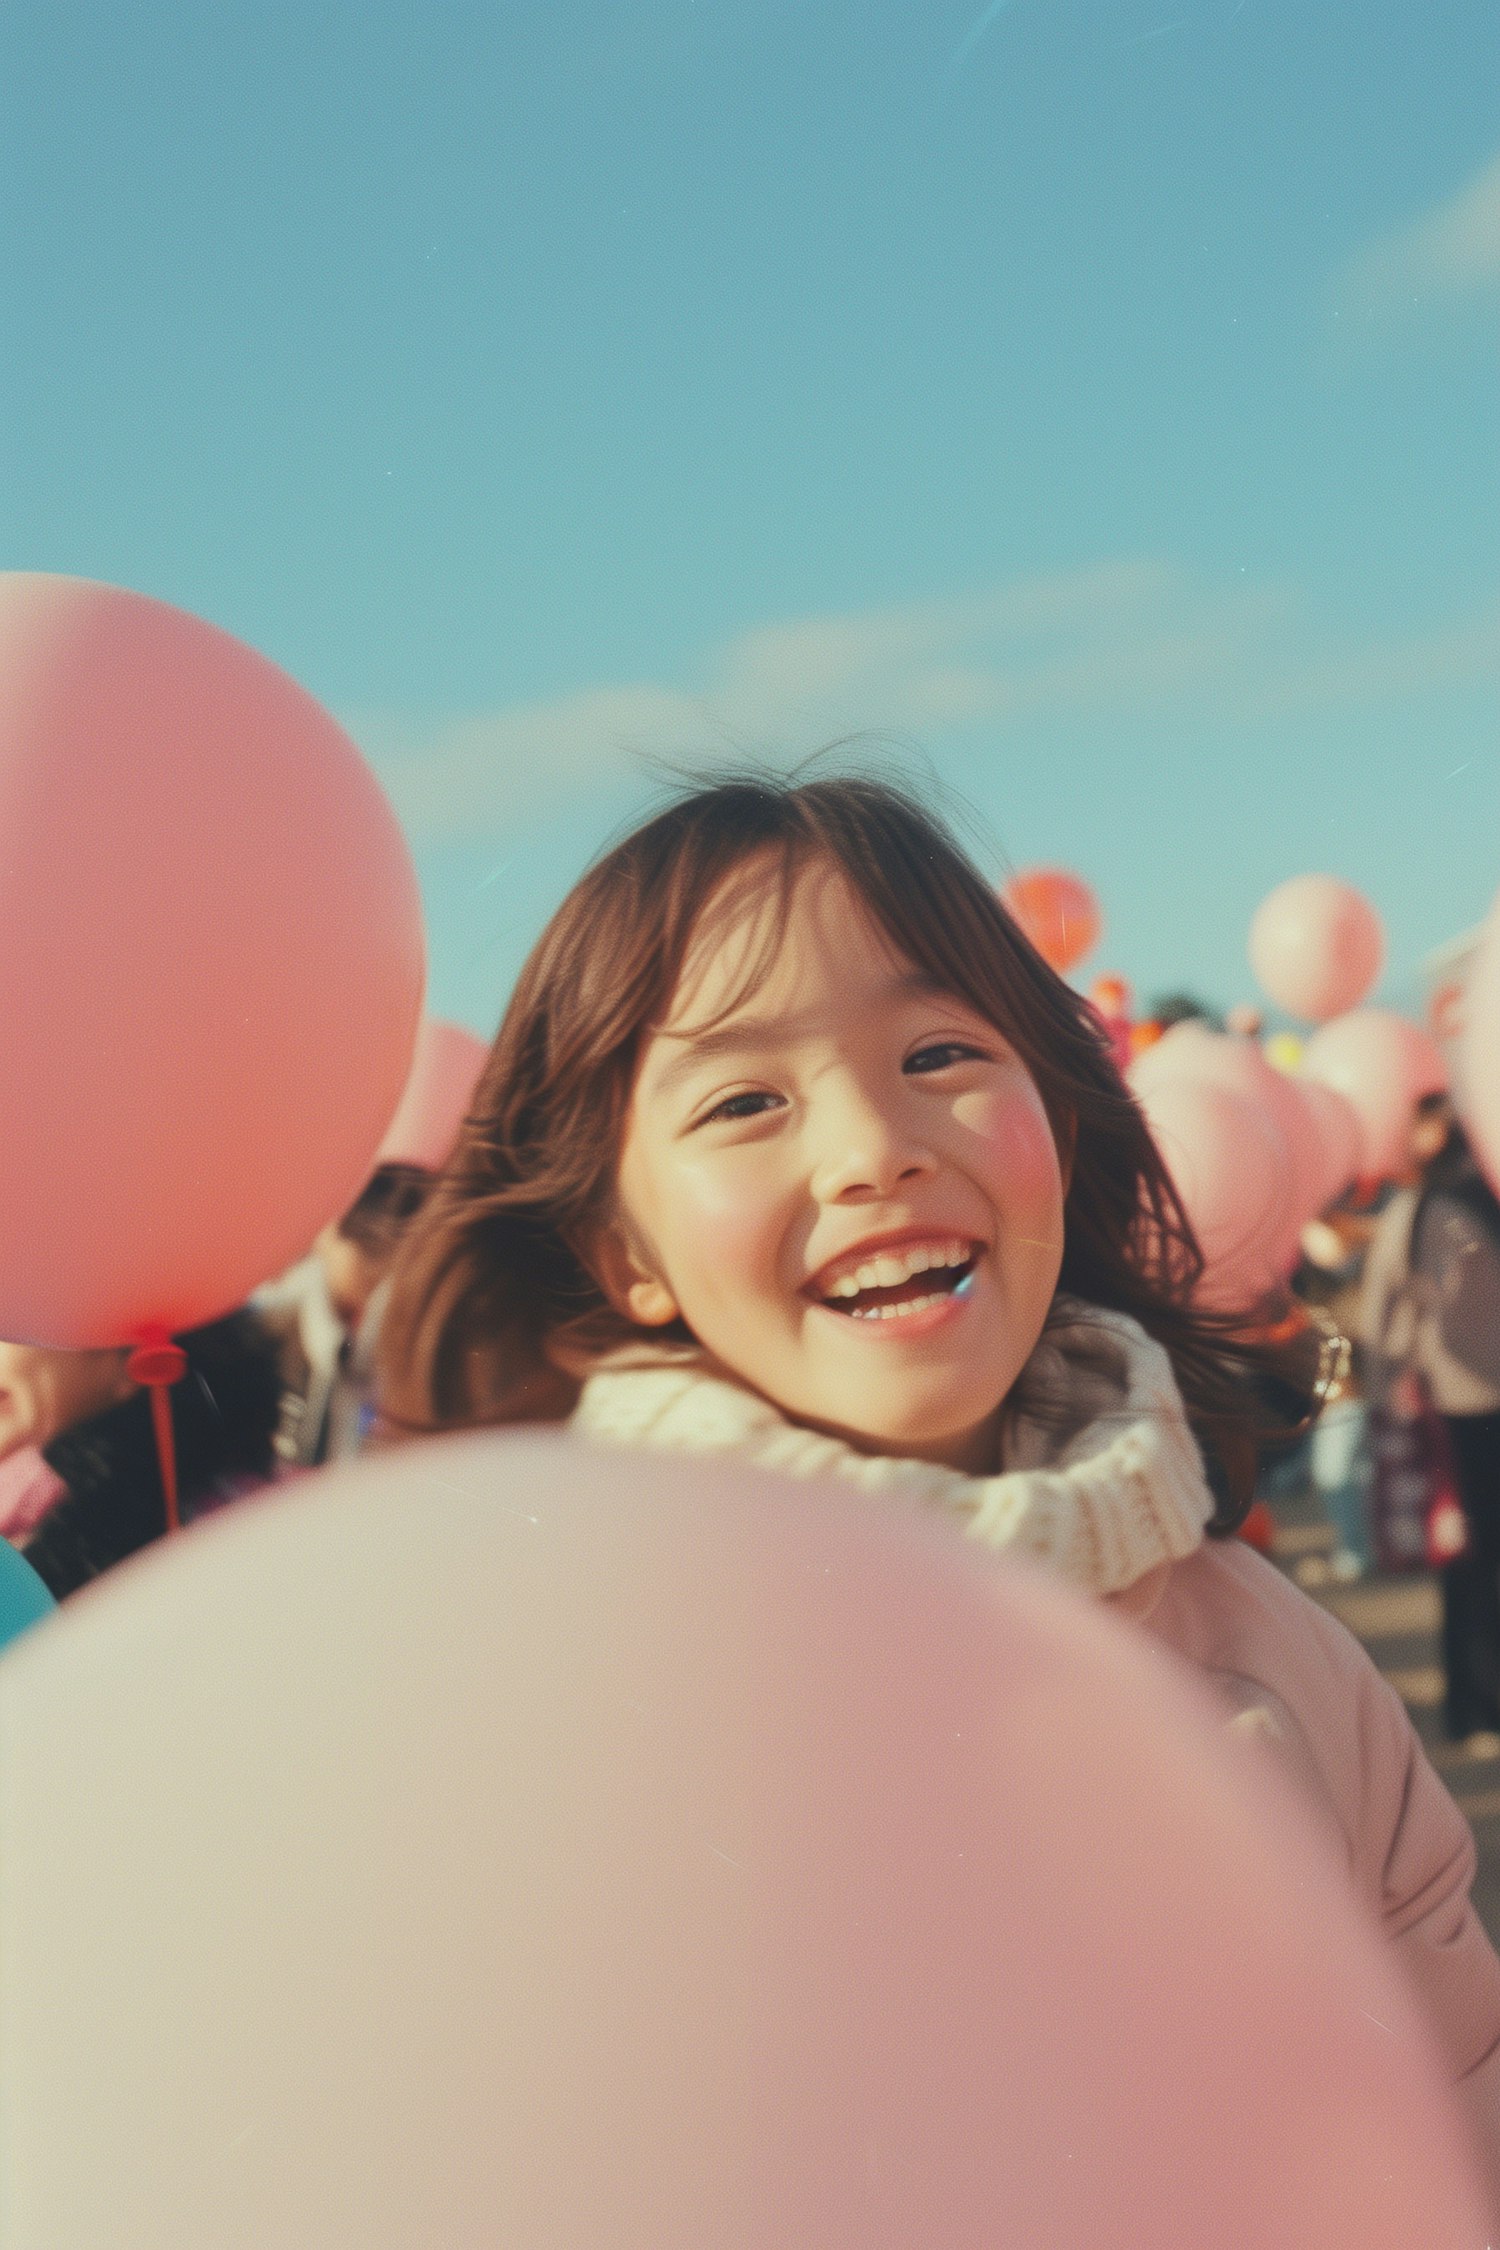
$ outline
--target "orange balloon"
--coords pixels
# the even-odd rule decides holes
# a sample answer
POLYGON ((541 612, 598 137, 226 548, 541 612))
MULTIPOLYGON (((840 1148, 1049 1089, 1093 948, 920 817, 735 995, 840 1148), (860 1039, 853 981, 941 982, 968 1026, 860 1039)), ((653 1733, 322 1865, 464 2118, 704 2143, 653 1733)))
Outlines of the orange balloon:
POLYGON ((175 1332, 225 1312, 297 1256, 362 1188, 409 1071, 426 973, 421 901, 410 856, 394 814, 351 740, 305 691, 255 651, 202 620, 138 594, 63 577, 19 573, 0 578, 0 921, 7 938, 0 997, 0 1336, 70 1348, 123 1344, 153 1325, 175 1332))
POLYGON ((1043 958, 1061 974, 1083 959, 1098 942, 1102 932, 1102 920, 1096 895, 1079 877, 1061 868, 1039 867, 1019 871, 1004 888, 1001 900, 1043 958))
POLYGON ((1108 1020, 1128 1023, 1133 1003, 1133 992, 1128 980, 1117 974, 1107 974, 1096 977, 1090 987, 1088 997, 1097 1010, 1108 1020))
POLYGON ((1473 2250, 1484 2239, 1467 2147, 1416 2005, 1325 1845, 1145 1634, 894 1500, 693 1462, 497 1433, 406 1448, 227 1511, 128 1561, 0 1657, 0 1767, 6 1779, 0 1989, 7 2080, 0 2132, 9 2242, 158 2250, 506 2245, 713 2250, 1082 2250, 1473 2250))

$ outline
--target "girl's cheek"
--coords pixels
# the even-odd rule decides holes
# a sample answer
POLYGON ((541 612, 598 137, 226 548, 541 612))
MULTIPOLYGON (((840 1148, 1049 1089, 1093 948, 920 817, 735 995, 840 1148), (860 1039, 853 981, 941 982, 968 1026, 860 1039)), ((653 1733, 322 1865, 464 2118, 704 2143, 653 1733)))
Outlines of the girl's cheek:
POLYGON ((984 1145, 984 1163, 990 1182, 1007 1204, 1055 1206, 1060 1211, 1063 1199, 1061 1169, 1055 1140, 1039 1095, 1024 1096, 1013 1091, 975 1096, 973 1110, 960 1120, 984 1145))
POLYGON ((722 1162, 684 1165, 673 1184, 676 1232, 687 1235, 720 1266, 740 1268, 763 1261, 768 1252, 773 1256, 781 1199, 773 1182, 758 1176, 758 1167, 722 1162))

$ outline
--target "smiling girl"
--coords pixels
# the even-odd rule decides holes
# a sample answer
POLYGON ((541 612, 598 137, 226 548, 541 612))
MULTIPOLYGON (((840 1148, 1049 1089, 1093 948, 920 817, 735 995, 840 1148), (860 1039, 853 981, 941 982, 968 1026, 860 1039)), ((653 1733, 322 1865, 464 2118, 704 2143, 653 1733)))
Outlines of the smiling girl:
POLYGON ((382 1337, 382 1408, 389 1428, 417 1432, 484 1423, 564 1421, 589 1441, 733 1455, 797 1477, 830 1474, 946 1509, 970 1536, 1036 1557, 1124 1609, 1209 1676, 1229 1712, 1277 1745, 1330 1821, 1360 1886, 1413 1969, 1494 2150, 1500 2153, 1500 1967, 1469 1906, 1473 1839, 1423 1757, 1400 1703, 1344 1630, 1229 1534, 1250 1505, 1270 1394, 1302 1407, 1298 1367, 1193 1307, 1200 1256, 1144 1123, 1086 1003, 1041 961, 948 833, 898 789, 860 777, 793 784, 752 777, 688 794, 607 853, 563 903, 523 971, 455 1155, 399 1255, 382 1337))
POLYGON ((1038 1551, 1097 1592, 1115 1593, 1237 1523, 1252 1499, 1260 1405, 1245 1375, 1280 1365, 1188 1308, 1199 1257, 1154 1147, 1082 1001, 1041 961, 949 837, 895 789, 859 778, 791 786, 756 777, 688 795, 609 853, 564 902, 524 970, 456 1153, 398 1263, 384 1329, 382 1402, 387 1425, 413 1432, 482 1423, 568 1420, 594 1439, 749 1453, 795 1474, 834 1473, 946 1499, 979 1538, 1038 1551))

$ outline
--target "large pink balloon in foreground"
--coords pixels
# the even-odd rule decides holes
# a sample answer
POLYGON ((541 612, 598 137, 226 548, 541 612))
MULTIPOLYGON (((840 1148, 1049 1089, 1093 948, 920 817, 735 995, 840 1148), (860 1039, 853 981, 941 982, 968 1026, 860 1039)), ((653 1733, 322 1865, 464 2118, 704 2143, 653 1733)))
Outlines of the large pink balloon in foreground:
POLYGON ((1262 901, 1252 921, 1248 947, 1251 967, 1265 992, 1292 1015, 1321 1024, 1359 1004, 1377 981, 1384 961, 1384 932, 1375 908, 1350 885, 1326 874, 1307 874, 1283 882, 1262 901))
POLYGON ((1324 1026, 1306 1043, 1301 1076, 1328 1084, 1351 1104, 1361 1124, 1361 1175, 1371 1179, 1396 1175, 1406 1168, 1413 1107, 1422 1094, 1444 1090, 1449 1075, 1441 1055, 1431 1038, 1411 1021, 1383 1009, 1359 1009, 1324 1026))
POLYGON ((408 1075, 426 960, 417 879, 395 816, 353 744, 313 699, 265 658, 202 620, 137 594, 65 578, 17 573, 0 579, 0 919, 7 951, 0 1006, 0 1336, 73 1347, 121 1344, 152 1323, 176 1331, 225 1311, 296 1256, 362 1186, 408 1075))
POLYGON ((1484 2239, 1459 2129, 1413 2005, 1330 1856, 1138 1631, 892 1502, 690 1463, 493 1435, 412 1448, 215 1518, 116 1570, 0 1658, 6 1881, 0 1888, 0 2020, 7 2049, 0 2151, 13 2242, 134 2250, 408 2250, 409 2245, 607 2246, 612 2250, 1082 2250, 1475 2250, 1484 2239))
POLYGON ((380 1163, 406 1163, 435 1172, 442 1170, 453 1150, 490 1051, 486 1043, 464 1027, 441 1019, 425 1018, 420 1026, 410 1078, 377 1155, 380 1163))

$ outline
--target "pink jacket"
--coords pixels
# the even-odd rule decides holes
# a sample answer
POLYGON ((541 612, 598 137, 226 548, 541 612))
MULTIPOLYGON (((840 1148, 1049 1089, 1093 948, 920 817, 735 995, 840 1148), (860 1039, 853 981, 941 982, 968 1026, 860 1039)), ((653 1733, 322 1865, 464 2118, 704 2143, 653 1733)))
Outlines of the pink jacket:
POLYGON ((15 1545, 23 1543, 68 1489, 35 1447, 23 1447, 0 1460, 0 1535, 15 1545))
POLYGON ((1401 1701, 1351 1634, 1241 1541, 1207 1543, 1185 1561, 1163 1566, 1115 1601, 1162 1643, 1203 1672, 1245 1732, 1263 1735, 1304 1791, 1325 1833, 1378 1918, 1425 2006, 1465 2100, 1500 2212, 1500 1962, 1469 1900, 1477 1858, 1470 1828, 1427 1760, 1401 1701))

